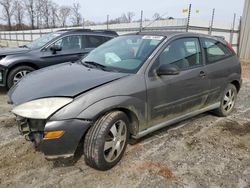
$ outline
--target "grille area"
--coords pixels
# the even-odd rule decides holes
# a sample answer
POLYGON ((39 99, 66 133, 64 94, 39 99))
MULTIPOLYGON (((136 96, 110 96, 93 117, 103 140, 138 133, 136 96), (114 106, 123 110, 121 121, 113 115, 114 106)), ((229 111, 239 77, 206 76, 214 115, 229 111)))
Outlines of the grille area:
POLYGON ((24 135, 27 140, 31 141, 36 145, 34 146, 38 146, 41 141, 43 140, 44 134, 44 129, 46 122, 45 120, 29 119, 28 119, 21 117, 17 117, 17 120, 18 128, 21 134, 24 135))

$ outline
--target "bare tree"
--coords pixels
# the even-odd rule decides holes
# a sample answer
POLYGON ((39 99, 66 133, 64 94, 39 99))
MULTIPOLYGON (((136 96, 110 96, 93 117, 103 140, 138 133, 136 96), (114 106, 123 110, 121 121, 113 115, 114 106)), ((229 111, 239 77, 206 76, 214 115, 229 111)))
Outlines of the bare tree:
POLYGON ((61 8, 60 6, 59 13, 59 17, 61 24, 62 27, 65 27, 67 23, 67 19, 68 19, 71 13, 71 7, 67 6, 62 6, 61 8))
POLYGON ((33 29, 35 28, 35 24, 36 12, 35 4, 35 0, 25 0, 25 6, 27 10, 28 14, 29 22, 30 20, 31 28, 33 29))
POLYGON ((128 23, 131 23, 135 15, 135 13, 130 11, 128 12, 127 13, 127 19, 128 23))
POLYGON ((35 6, 36 16, 35 14, 36 18, 36 26, 37 28, 41 28, 42 26, 42 21, 43 9, 42 11, 43 2, 39 0, 35 0, 35 6))
POLYGON ((119 22, 120 23, 128 23, 128 19, 125 13, 124 13, 118 18, 119 22))
POLYGON ((51 4, 51 23, 53 28, 57 27, 56 26, 56 23, 58 19, 58 9, 59 5, 53 2, 51 4))
POLYGON ((159 20, 161 17, 159 13, 155 13, 153 16, 154 21, 155 20, 159 20))
POLYGON ((14 5, 15 8, 14 15, 16 22, 17 25, 17 29, 22 29, 24 17, 25 10, 23 2, 19 0, 15 0, 14 5))
POLYGON ((42 0, 42 17, 44 21, 46 29, 47 28, 49 28, 50 15, 51 1, 49 0, 42 0))
POLYGON ((72 9, 71 8, 72 12, 72 19, 71 17, 72 21, 72 24, 75 26, 80 26, 82 21, 82 16, 80 12, 81 7, 79 3, 74 3, 72 9))
POLYGON ((109 24, 117 24, 121 23, 121 17, 120 17, 113 19, 109 20, 109 24))
POLYGON ((3 8, 2 15, 3 16, 2 19, 7 20, 7 22, 9 30, 13 29, 12 28, 12 17, 14 14, 14 7, 13 0, 0 0, 0 4, 2 7, 3 8))
POLYGON ((120 20, 117 22, 122 23, 131 23, 133 19, 134 15, 135 16, 134 12, 127 12, 126 14, 124 13, 120 16, 122 17, 120 17, 115 20, 120 20))

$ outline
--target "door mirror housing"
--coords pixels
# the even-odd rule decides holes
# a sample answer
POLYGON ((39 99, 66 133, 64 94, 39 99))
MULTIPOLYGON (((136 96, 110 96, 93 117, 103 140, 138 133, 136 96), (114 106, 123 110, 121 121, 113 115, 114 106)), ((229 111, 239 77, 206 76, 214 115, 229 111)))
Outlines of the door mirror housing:
POLYGON ((61 46, 55 45, 54 45, 50 47, 50 51, 51 50, 53 54, 56 54, 57 52, 62 50, 61 46))
POLYGON ((179 67, 173 64, 162 64, 164 65, 160 65, 160 66, 157 70, 156 72, 158 76, 167 75, 177 75, 181 72, 180 71, 179 67))

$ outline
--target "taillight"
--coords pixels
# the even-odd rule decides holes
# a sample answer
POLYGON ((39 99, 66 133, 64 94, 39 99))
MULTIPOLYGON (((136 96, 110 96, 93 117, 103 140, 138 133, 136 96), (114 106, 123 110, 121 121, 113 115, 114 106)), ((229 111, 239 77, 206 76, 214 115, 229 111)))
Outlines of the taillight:
POLYGON ((235 53, 234 49, 233 48, 232 44, 231 44, 227 42, 226 45, 226 47, 233 51, 235 53))

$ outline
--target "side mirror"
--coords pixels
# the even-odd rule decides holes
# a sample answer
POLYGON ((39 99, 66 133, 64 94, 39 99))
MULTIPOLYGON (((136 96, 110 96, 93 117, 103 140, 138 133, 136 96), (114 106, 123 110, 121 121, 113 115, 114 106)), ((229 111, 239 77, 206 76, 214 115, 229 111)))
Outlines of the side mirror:
POLYGON ((156 72, 158 76, 165 75, 178 75, 180 72, 180 70, 178 66, 171 64, 164 64, 160 66, 156 71, 156 72))
POLYGON ((60 46, 56 45, 52 46, 51 45, 50 49, 54 55, 55 54, 57 53, 57 52, 62 50, 62 48, 60 46))

